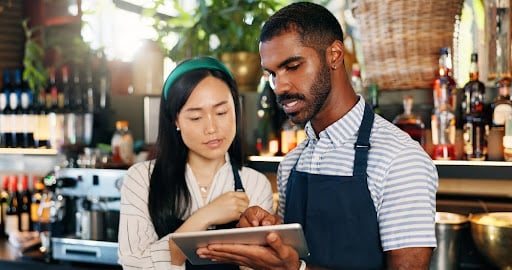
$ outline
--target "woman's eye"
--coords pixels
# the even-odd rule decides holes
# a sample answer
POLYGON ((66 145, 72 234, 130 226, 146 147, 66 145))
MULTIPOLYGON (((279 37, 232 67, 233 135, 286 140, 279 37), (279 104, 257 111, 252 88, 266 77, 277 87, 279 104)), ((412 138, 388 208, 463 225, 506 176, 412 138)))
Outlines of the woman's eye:
POLYGON ((227 111, 223 111, 216 113, 219 115, 223 115, 227 114, 227 111))

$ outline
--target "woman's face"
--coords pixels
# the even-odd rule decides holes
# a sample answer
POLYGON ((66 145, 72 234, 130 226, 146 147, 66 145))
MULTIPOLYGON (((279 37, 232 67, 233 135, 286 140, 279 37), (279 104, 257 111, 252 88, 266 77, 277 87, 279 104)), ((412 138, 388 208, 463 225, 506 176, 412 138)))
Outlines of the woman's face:
POLYGON ((189 149, 189 159, 195 157, 208 160, 223 159, 226 153, 234 139, 236 132, 236 120, 235 109, 232 96, 229 88, 227 84, 221 80, 212 76, 208 76, 199 83, 193 90, 190 96, 178 114, 176 125, 181 131, 181 135, 185 144, 189 149))

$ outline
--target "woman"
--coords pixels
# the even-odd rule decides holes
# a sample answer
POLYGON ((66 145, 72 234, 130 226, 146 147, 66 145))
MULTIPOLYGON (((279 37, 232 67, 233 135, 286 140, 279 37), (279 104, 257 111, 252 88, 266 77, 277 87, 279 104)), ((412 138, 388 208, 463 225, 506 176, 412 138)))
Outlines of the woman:
MULTIPOLYGON (((169 233, 234 227, 243 211, 251 205, 257 205, 272 212, 272 191, 269 180, 262 174, 252 169, 242 166, 240 126, 240 104, 236 84, 231 74, 220 61, 207 57, 201 57, 184 61, 173 70, 164 84, 160 107, 158 136, 156 147, 157 151, 155 160, 135 164, 127 172, 121 190, 121 202, 119 236, 119 261, 124 269, 193 269, 198 268, 186 262, 186 257, 169 238, 169 233)), ((207 268, 203 265, 200 269, 239 269, 233 265, 211 265, 207 268)))

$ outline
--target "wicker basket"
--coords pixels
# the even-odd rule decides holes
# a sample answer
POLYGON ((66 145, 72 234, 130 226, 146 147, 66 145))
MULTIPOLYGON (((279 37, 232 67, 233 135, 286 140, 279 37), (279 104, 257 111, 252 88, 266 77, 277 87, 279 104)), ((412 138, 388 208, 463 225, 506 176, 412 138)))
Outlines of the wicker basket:
POLYGON ((357 19, 365 68, 364 76, 366 82, 377 83, 380 90, 426 89, 431 87, 438 65, 439 51, 441 47, 453 47, 455 38, 454 39, 455 26, 461 11, 463 0, 358 0, 354 10, 355 18, 357 19))

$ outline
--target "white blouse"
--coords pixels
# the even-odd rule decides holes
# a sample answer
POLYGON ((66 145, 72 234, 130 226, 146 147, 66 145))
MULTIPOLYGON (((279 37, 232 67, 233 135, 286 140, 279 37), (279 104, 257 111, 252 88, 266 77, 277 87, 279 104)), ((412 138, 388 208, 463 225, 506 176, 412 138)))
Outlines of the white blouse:
MULTIPOLYGON (((126 269, 185 269, 185 265, 171 267, 171 259, 168 241, 169 235, 159 239, 152 223, 148 208, 149 182, 150 176, 153 169, 154 161, 146 161, 132 165, 125 176, 121 190, 121 200, 119 234, 119 247, 118 252, 120 264, 126 269)), ((226 157, 226 162, 216 174, 212 182, 208 196, 204 202, 193 172, 187 164, 185 176, 188 188, 191 192, 192 204, 185 217, 186 219, 193 213, 222 194, 234 190, 234 178, 228 154, 226 157)), ((272 190, 270 182, 262 173, 247 167, 242 167, 240 176, 246 193, 249 199, 249 206, 258 205, 273 214, 272 202, 272 190)))

